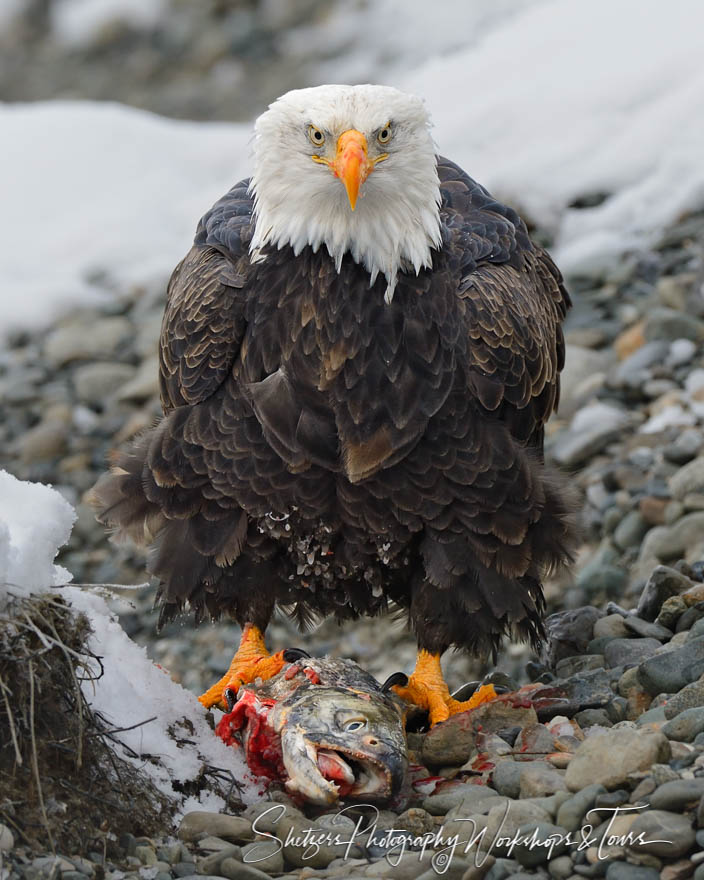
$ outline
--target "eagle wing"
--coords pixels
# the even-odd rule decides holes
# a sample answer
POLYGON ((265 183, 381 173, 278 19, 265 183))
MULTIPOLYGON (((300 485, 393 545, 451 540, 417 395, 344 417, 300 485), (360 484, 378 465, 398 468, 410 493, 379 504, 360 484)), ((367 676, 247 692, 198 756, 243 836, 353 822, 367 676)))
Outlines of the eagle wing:
POLYGON ((559 402, 559 371, 563 368, 565 351, 561 322, 571 304, 559 271, 546 251, 531 241, 524 223, 512 209, 496 201, 484 189, 448 160, 441 159, 438 166, 441 181, 446 244, 455 257, 452 261, 457 280, 457 293, 464 305, 467 340, 467 363, 469 390, 482 407, 508 423, 512 433, 519 441, 541 448, 544 424, 559 402))
POLYGON ((162 324, 159 355, 161 400, 165 413, 176 407, 200 403, 214 394, 226 379, 238 354, 245 332, 244 306, 246 298, 245 286, 249 264, 248 247, 251 236, 252 199, 247 195, 248 180, 236 185, 200 222, 193 247, 173 272, 167 289, 167 303, 162 324))

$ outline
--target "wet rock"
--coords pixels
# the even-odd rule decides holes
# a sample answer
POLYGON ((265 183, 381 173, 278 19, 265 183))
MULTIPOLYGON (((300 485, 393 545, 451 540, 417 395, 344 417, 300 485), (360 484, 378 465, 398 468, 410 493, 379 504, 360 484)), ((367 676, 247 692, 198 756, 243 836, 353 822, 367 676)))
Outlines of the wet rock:
MULTIPOLYGON (((479 785, 456 784, 440 793, 428 796, 423 801, 422 807, 431 815, 436 816, 446 815, 453 807, 466 802, 472 809, 476 809, 479 803, 484 800, 495 796, 495 792, 487 787, 479 785)), ((504 763, 513 763, 502 761, 496 768, 502 767, 504 763)))
POLYGON ((677 464, 683 465, 695 458, 704 444, 704 437, 699 429, 691 428, 683 431, 679 434, 675 441, 665 446, 663 450, 663 455, 667 460, 677 464))
POLYGON ((624 616, 617 614, 609 614, 595 621, 593 631, 593 638, 607 637, 612 638, 625 638, 629 636, 629 631, 625 624, 624 616))
POLYGON ((604 651, 604 656, 608 667, 614 667, 630 664, 637 665, 647 658, 652 657, 661 646, 660 641, 652 638, 633 638, 629 639, 614 639, 607 644, 604 651))
POLYGON ((498 762, 492 774, 492 784, 498 793, 510 798, 519 798, 521 789, 521 775, 526 768, 525 764, 509 760, 498 762))
POLYGON ((603 616, 603 612, 592 606, 584 606, 579 608, 550 615, 545 622, 549 640, 548 647, 548 654, 551 665, 555 666, 558 661, 567 657, 584 653, 589 642, 593 636, 593 630, 596 620, 603 616))
POLYGON ((119 388, 115 398, 119 401, 143 401, 159 395, 159 358, 155 356, 142 362, 132 378, 119 388))
POLYGON ((268 879, 270 875, 264 871, 258 869, 256 865, 248 865, 236 860, 232 858, 227 858, 220 864, 220 874, 228 880, 261 880, 268 879))
POLYGON ((692 742, 696 736, 704 730, 704 706, 684 710, 662 726, 662 732, 670 739, 685 742, 692 742))
POLYGON ((673 341, 679 339, 686 339, 697 342, 704 338, 704 323, 692 316, 676 310, 667 308, 655 308, 648 315, 644 329, 644 335, 647 341, 656 340, 666 340, 673 341))
POLYGON ((637 865, 622 861, 614 861, 608 864, 606 871, 606 880, 660 880, 660 874, 657 869, 641 865, 637 865))
POLYGON ((546 685, 533 692, 531 700, 540 720, 545 721, 559 714, 571 717, 581 709, 605 707, 613 700, 614 694, 610 684, 610 678, 606 670, 598 669, 591 672, 580 673, 575 677, 546 685))
POLYGON ((614 789, 624 784, 630 773, 648 769, 652 764, 669 760, 670 748, 665 736, 658 731, 621 728, 613 728, 590 737, 581 743, 567 769, 565 779, 567 787, 570 791, 578 791, 588 785, 599 783, 608 789, 614 789))
POLYGON ((675 628, 683 613, 687 610, 687 606, 684 600, 681 596, 672 596, 663 603, 657 618, 655 622, 671 630, 675 628))
MULTIPOLYGON (((330 830, 309 819, 296 816, 284 816, 277 825, 277 836, 284 842, 283 855, 287 863, 295 867, 325 868, 335 859, 347 855, 352 858, 359 858, 362 854, 361 848, 355 844, 347 851, 347 843, 328 842, 331 835, 330 830), (304 854, 311 857, 304 859, 304 854)), ((332 838, 337 833, 333 831, 332 838)))
POLYGON ((639 511, 634 510, 628 513, 621 521, 614 532, 613 540, 618 547, 623 550, 639 546, 642 539, 650 527, 650 525, 643 517, 639 511))
POLYGON ((630 421, 628 413, 614 406, 598 402, 592 403, 578 411, 573 419, 569 430, 557 438, 551 449, 551 455, 558 464, 566 468, 576 467, 601 450, 618 437, 630 421))
POLYGON ((254 839, 254 833, 250 822, 240 817, 205 811, 193 811, 184 816, 179 826, 178 835, 181 840, 188 842, 195 841, 200 835, 205 833, 222 838, 228 841, 246 841, 254 839))
POLYGON ((673 631, 657 623, 646 621, 634 616, 624 618, 624 624, 629 631, 643 638, 652 639, 656 639, 660 642, 665 642, 670 640, 673 635, 673 631))
POLYGON ((583 819, 594 804, 597 797, 606 792, 606 788, 600 783, 593 783, 582 788, 560 806, 556 818, 557 824, 569 831, 574 831, 581 827, 583 819))
POLYGON ((649 810, 638 817, 631 827, 633 834, 636 838, 642 834, 643 844, 633 843, 627 848, 629 852, 639 855, 643 853, 662 858, 675 859, 688 853, 695 842, 695 833, 691 826, 691 822, 687 817, 663 810, 649 810))
POLYGON ((575 719, 582 729, 597 725, 605 727, 611 727, 613 723, 605 709, 597 708, 599 709, 586 709, 579 712, 574 716, 575 719))
POLYGON ((668 566, 658 565, 651 574, 641 594, 637 608, 637 616, 647 621, 654 621, 662 605, 669 597, 678 595, 692 586, 691 580, 668 566))
POLYGON ((452 716, 446 721, 433 727, 423 741, 422 752, 423 763, 427 766, 432 767, 451 765, 462 765, 467 761, 475 746, 476 735, 474 721, 472 712, 464 712, 452 716))
POLYGON ((673 718, 686 709, 702 706, 704 706, 704 677, 688 685, 668 700, 664 707, 664 711, 665 717, 669 720, 673 718))
POLYGON ((73 379, 77 397, 81 402, 89 405, 100 406, 126 383, 134 377, 136 370, 132 365, 114 362, 95 362, 87 364, 76 369, 73 374, 73 379))
POLYGON ((106 317, 96 320, 88 321, 80 319, 59 327, 49 333, 44 344, 44 354, 49 364, 54 367, 61 367, 72 361, 83 360, 106 360, 117 354, 121 345, 130 340, 133 333, 131 322, 125 317, 106 317))
POLYGON ((679 469, 669 480, 669 486, 672 497, 679 500, 683 500, 688 493, 696 492, 700 492, 704 490, 704 456, 693 460, 679 469))
POLYGON ((557 663, 555 671, 559 678, 567 678, 574 674, 605 667, 605 659, 603 654, 584 654, 586 655, 565 658, 557 663))
POLYGON ((609 385, 615 387, 639 387, 647 376, 647 370, 654 364, 661 362, 666 358, 669 351, 669 346, 666 342, 657 340, 646 343, 630 354, 614 369, 609 372, 609 385))
POLYGON ((544 797, 559 791, 566 791, 567 787, 564 778, 564 773, 542 762, 536 761, 526 765, 521 774, 520 779, 519 797, 524 798, 544 797))
POLYGON ((536 723, 537 724, 526 725, 519 733, 514 743, 514 756, 516 761, 527 760, 533 760, 536 755, 548 754, 554 750, 554 737, 544 724, 536 723))
POLYGON ((661 693, 674 694, 701 676, 704 671, 704 638, 699 638, 687 643, 683 646, 654 656, 642 662, 639 666, 639 678, 646 690, 653 695, 661 693))
POLYGON ((549 823, 525 824, 518 829, 519 836, 525 841, 518 844, 514 849, 512 855, 523 867, 534 867, 545 863, 555 856, 562 854, 567 848, 567 842, 563 829, 549 823))
POLYGON ((697 806, 704 794, 704 777, 689 779, 679 779, 662 784, 650 795, 649 800, 652 809, 679 812, 687 811, 697 806))
POLYGON ((251 866, 267 874, 278 874, 284 870, 284 860, 279 841, 273 840, 257 840, 243 847, 241 853, 241 860, 244 865, 251 866))
POLYGON ((198 860, 198 874, 217 875, 224 860, 228 858, 242 861, 242 847, 232 844, 198 860))

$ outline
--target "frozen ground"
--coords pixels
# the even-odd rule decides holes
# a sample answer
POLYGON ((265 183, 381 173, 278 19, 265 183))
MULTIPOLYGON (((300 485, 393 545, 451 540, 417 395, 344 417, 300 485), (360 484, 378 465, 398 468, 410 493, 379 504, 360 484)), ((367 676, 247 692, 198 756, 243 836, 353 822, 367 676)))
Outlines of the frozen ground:
MULTIPOLYGON (((449 3, 440 17, 427 4, 385 1, 357 18, 357 36, 353 35, 350 14, 340 9, 325 26, 346 45, 338 64, 324 63, 319 78, 384 79, 425 96, 433 116, 437 146, 500 196, 516 204, 554 234, 556 255, 563 269, 573 275, 596 260, 608 263, 648 243, 679 214, 704 202, 704 116, 697 111, 704 101, 704 75, 700 63, 704 7, 694 0, 606 3, 525 2, 506 7, 449 3), (569 207, 586 196, 600 203, 588 208, 569 207), (420 34, 428 36, 420 65, 420 34)), ((146 281, 168 273, 187 248, 198 218, 227 187, 250 171, 249 126, 175 122, 117 105, 53 102, 44 104, 0 106, 0 188, 5 208, 0 223, 3 248, 0 257, 0 332, 48 322, 63 306, 107 295, 113 283, 146 281)), ((81 9, 75 0, 65 4, 66 11, 81 9)), ((325 39, 325 29, 318 28, 314 39, 325 39)), ((290 39, 306 38, 301 30, 290 39)))

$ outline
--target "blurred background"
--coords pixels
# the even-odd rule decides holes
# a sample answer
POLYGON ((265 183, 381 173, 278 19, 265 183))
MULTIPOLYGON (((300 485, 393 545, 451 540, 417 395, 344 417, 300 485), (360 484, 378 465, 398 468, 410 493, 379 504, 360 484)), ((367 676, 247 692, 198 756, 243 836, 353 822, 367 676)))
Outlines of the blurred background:
MULTIPOLYGON (((77 522, 59 561, 82 583, 138 584, 145 580, 143 554, 111 544, 82 499, 104 468, 107 453, 159 418, 156 346, 169 272, 187 250, 198 219, 227 188, 249 173, 252 119, 288 89, 328 82, 384 82, 423 95, 431 112, 438 149, 522 213, 537 240, 548 246, 566 275, 575 304, 567 323, 568 357, 560 411, 549 427, 548 458, 573 475, 583 495, 584 543, 574 578, 547 585, 551 610, 632 601, 655 562, 684 557, 693 565, 704 556, 704 298, 701 285, 704 226, 704 70, 700 59, 704 6, 694 0, 564 3, 560 0, 330 0, 0 0, 0 445, 0 465, 21 479, 52 483, 76 507, 77 522)), ((202 690, 227 668, 238 633, 232 625, 173 624, 156 639, 152 588, 143 588, 114 604, 127 631, 188 687, 202 690)), ((400 625, 374 621, 297 636, 285 620, 271 627, 273 645, 298 644, 355 658, 380 677, 412 666, 415 645, 400 625)), ((455 686, 483 670, 459 656, 448 662, 448 679, 455 686)), ((527 654, 514 646, 501 658, 501 668, 518 675, 527 654)))

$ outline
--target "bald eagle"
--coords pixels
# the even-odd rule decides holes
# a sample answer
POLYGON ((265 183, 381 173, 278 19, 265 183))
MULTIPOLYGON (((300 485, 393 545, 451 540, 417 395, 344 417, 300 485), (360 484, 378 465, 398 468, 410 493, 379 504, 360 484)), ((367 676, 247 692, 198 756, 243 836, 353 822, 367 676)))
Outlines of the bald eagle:
POLYGON ((148 569, 158 578, 162 624, 190 605, 198 619, 228 614, 244 631, 228 673, 199 699, 206 706, 220 704, 243 683, 281 670, 284 651, 268 654, 262 635, 277 605, 303 623, 333 614, 339 620, 383 612, 391 602, 406 609, 419 646, 417 665, 400 695, 428 709, 432 724, 467 706, 452 699, 441 674, 440 655, 452 645, 480 654, 494 651, 507 633, 540 643, 544 605, 541 581, 548 571, 570 559, 574 541, 566 490, 542 462, 544 424, 557 405, 564 348, 561 322, 570 303, 560 273, 547 253, 532 241, 522 220, 452 162, 436 154, 423 101, 387 86, 325 86, 288 92, 255 121, 254 173, 225 194, 199 222, 193 246, 171 276, 160 341, 160 384, 164 418, 121 454, 91 493, 100 520, 125 537, 153 547, 148 569))

